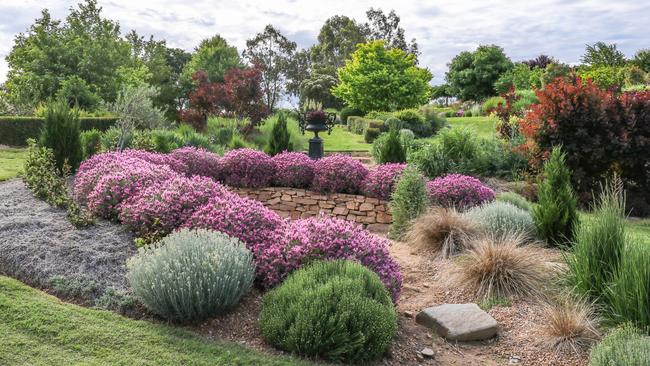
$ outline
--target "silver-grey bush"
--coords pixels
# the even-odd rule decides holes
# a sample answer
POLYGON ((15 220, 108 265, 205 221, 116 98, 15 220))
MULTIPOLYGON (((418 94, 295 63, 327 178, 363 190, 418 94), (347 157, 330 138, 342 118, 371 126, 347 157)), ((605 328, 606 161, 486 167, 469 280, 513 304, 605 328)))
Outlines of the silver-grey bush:
POLYGON ((238 239, 230 237, 223 233, 205 230, 190 230, 184 229, 169 235, 153 246, 142 250, 135 256, 129 260, 127 278, 135 293, 151 311, 167 319, 184 322, 195 322, 222 313, 239 302, 240 298, 250 289, 254 278, 254 265, 252 261, 252 253, 238 239))
POLYGON ((527 211, 507 202, 499 201, 490 202, 473 208, 465 214, 484 230, 491 235, 500 236, 517 233, 523 234, 533 240, 536 236, 536 229, 531 214, 527 211))

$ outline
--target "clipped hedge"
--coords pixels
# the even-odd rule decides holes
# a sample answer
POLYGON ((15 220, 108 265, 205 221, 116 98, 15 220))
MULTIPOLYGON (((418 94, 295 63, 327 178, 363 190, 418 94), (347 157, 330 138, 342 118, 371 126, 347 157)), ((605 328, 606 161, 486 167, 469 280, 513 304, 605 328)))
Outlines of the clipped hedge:
MULTIPOLYGON (((44 125, 44 118, 38 117, 10 116, 0 116, 0 144, 12 146, 27 146, 26 140, 30 138, 38 139, 44 125)), ((79 117, 81 131, 85 131, 95 129, 101 131, 105 131, 116 123, 118 117, 79 117)))
POLYGON ((369 119, 361 117, 355 116, 349 116, 348 119, 347 127, 350 132, 361 135, 364 134, 365 129, 371 127, 373 128, 384 129, 384 122, 380 120, 374 119, 369 119))

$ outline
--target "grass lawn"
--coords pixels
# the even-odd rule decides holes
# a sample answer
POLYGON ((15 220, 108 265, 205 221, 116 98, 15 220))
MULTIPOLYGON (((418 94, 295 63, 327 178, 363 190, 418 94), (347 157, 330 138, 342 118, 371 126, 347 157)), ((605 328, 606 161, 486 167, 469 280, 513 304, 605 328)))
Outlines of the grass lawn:
POLYGON ((24 162, 27 156, 27 150, 24 148, 18 148, 0 147, 0 181, 3 181, 12 178, 16 177, 17 175, 22 169, 24 162))
POLYGON ((12 279, 0 276, 0 365, 68 365, 73 364, 96 365, 308 365, 300 360, 284 357, 273 357, 252 351, 235 344, 210 342, 186 331, 169 326, 128 319, 110 312, 90 309, 64 303, 55 298, 12 279))
POLYGON ((495 135, 496 125, 497 119, 490 117, 451 117, 446 119, 451 127, 462 127, 467 128, 474 131, 479 137, 487 138, 491 138, 495 135))
MULTIPOLYGON (((627 227, 627 231, 630 235, 633 240, 640 243, 644 243, 650 245, 650 219, 626 219, 627 227)), ((580 215, 580 220, 588 221, 593 218, 593 213, 581 212, 580 215)))

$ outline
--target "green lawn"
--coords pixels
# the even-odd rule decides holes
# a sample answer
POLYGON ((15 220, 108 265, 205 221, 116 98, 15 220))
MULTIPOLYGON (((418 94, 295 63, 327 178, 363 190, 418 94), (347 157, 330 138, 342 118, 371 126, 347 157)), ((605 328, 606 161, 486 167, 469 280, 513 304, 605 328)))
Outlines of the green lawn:
POLYGON ((462 127, 467 128, 474 131, 479 137, 487 138, 491 138, 495 135, 496 125, 497 119, 490 117, 451 117, 446 119, 451 127, 462 127))
MULTIPOLYGON (((626 219, 627 227, 627 231, 635 242, 644 243, 650 245, 650 219, 626 219)), ((593 213, 581 212, 580 216, 580 220, 588 221, 592 219, 593 213)))
POLYGON ((16 148, 0 147, 0 181, 3 181, 17 176, 17 175, 22 169, 25 160, 27 156, 27 150, 23 148, 16 148))
POLYGON ((73 364, 96 365, 306 365, 307 363, 287 357, 273 357, 252 351, 235 344, 210 342, 189 332, 169 326, 128 319, 110 312, 90 309, 64 303, 53 297, 26 286, 15 280, 0 276, 0 365, 69 365, 73 364))

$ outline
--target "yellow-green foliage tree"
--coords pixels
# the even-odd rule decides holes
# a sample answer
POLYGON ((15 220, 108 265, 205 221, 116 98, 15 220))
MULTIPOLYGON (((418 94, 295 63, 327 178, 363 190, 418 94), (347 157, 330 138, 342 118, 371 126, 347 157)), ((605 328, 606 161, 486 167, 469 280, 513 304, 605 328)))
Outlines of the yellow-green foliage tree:
POLYGON ((427 102, 431 98, 432 88, 429 84, 433 74, 428 70, 417 66, 415 56, 407 53, 403 50, 394 48, 386 49, 384 41, 379 40, 358 45, 357 49, 352 56, 338 72, 340 82, 332 91, 335 96, 345 101, 347 105, 366 111, 392 111, 409 108, 417 107, 427 102))

